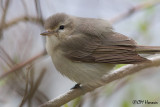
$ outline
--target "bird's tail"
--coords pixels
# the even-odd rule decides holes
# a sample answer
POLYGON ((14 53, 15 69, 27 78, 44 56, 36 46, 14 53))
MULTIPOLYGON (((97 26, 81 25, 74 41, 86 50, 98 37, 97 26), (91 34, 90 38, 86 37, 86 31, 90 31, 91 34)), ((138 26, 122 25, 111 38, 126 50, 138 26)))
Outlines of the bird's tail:
POLYGON ((160 46, 137 46, 136 49, 137 52, 140 53, 145 54, 149 54, 160 53, 160 46))

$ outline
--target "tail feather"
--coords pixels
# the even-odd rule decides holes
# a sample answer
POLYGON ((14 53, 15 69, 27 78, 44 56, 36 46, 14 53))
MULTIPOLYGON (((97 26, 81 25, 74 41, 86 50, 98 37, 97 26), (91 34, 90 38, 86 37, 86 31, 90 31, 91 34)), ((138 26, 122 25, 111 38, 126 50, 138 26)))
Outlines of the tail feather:
POLYGON ((137 52, 140 53, 145 54, 149 54, 160 53, 160 46, 137 46, 136 49, 137 52))

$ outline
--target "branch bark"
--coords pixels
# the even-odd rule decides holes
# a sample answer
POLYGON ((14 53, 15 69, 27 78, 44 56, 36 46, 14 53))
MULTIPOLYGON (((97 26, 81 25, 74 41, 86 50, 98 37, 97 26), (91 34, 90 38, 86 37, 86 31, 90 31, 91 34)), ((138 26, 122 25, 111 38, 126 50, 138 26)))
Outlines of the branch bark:
POLYGON ((99 83, 100 84, 95 84, 91 86, 85 85, 84 85, 80 88, 79 89, 75 89, 71 90, 64 94, 54 99, 47 102, 40 106, 38 107, 57 107, 61 106, 70 101, 80 96, 86 94, 84 93, 90 92, 96 89, 97 88, 98 88, 107 84, 115 80, 123 78, 129 75, 134 73, 139 72, 144 69, 152 67, 160 66, 160 56, 158 56, 150 58, 151 62, 151 63, 134 64, 134 65, 131 64, 120 68, 120 69, 115 70, 113 73, 106 75, 103 77, 101 79, 99 83))

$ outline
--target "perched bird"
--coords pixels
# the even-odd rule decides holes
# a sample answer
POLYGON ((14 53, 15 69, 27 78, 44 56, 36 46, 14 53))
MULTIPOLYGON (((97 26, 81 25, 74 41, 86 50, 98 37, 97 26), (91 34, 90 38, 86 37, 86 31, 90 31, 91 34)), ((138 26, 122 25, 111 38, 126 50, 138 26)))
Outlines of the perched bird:
POLYGON ((40 35, 47 36, 46 41, 46 49, 48 53, 52 58, 53 63, 58 71, 63 75, 74 81, 78 84, 95 84, 102 76, 106 74, 114 68, 116 64, 135 64, 145 62, 151 62, 145 58, 140 56, 139 53, 151 53, 160 52, 160 47, 152 46, 143 46, 137 45, 135 41, 129 38, 122 34, 115 32, 112 28, 108 21, 102 19, 86 18, 79 17, 68 15, 64 13, 58 13, 54 15, 49 17, 45 22, 45 29, 47 30, 40 35))

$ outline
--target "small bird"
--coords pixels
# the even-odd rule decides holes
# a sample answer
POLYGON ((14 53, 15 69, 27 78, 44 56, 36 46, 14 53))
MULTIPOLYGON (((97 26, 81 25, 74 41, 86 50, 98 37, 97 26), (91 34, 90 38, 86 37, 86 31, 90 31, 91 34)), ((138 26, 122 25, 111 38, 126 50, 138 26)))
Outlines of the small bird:
POLYGON ((75 88, 81 84, 96 84, 96 81, 100 80, 102 76, 110 72, 114 68, 116 64, 134 64, 146 62, 150 62, 150 60, 140 56, 139 53, 143 53, 144 54, 160 52, 160 47, 156 46, 142 46, 138 45, 135 41, 122 34, 118 33, 114 31, 111 25, 107 20, 91 18, 85 18, 68 15, 64 13, 58 13, 52 16, 51 16, 46 20, 44 24, 46 31, 40 34, 44 36, 47 36, 46 41, 46 49, 48 53, 51 57, 54 65, 59 72, 67 77, 71 80, 76 82, 75 88))

